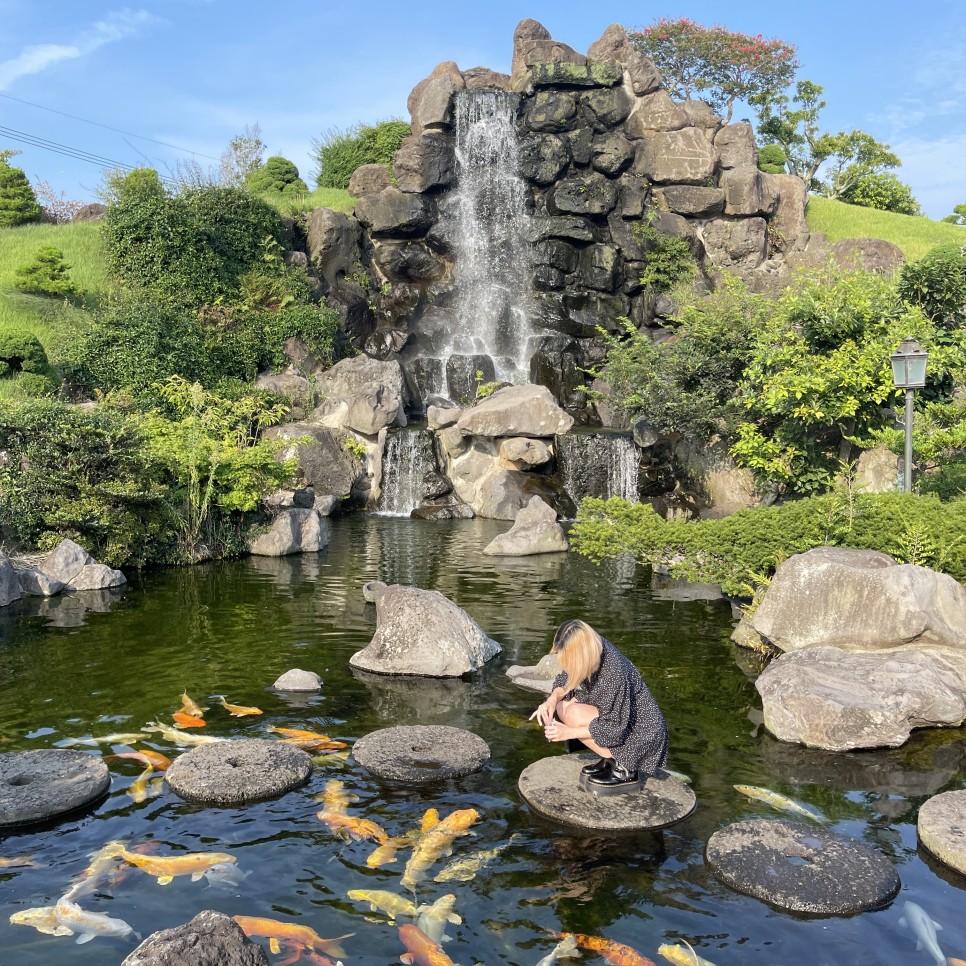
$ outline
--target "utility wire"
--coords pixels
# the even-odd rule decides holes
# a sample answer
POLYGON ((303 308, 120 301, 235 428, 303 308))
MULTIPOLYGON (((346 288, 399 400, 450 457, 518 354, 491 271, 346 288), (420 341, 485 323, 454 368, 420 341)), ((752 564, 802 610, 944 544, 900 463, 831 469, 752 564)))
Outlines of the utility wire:
POLYGON ((0 93, 1 97, 76 120, 157 144, 188 154, 216 162, 222 160, 195 151, 162 141, 129 132, 101 123, 41 105, 4 93, 0 93))

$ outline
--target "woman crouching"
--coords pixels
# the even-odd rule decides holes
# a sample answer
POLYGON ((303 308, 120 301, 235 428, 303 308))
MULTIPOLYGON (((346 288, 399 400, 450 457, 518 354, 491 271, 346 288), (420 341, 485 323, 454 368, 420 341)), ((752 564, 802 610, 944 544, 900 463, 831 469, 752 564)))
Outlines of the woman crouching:
POLYGON ((591 784, 613 788, 637 783, 640 777, 653 774, 667 762, 668 734, 664 717, 636 667, 608 641, 583 621, 571 619, 561 624, 554 637, 551 653, 556 653, 563 671, 555 678, 551 694, 530 717, 543 725, 548 741, 579 740, 599 756, 599 760, 583 767, 582 773, 591 784))

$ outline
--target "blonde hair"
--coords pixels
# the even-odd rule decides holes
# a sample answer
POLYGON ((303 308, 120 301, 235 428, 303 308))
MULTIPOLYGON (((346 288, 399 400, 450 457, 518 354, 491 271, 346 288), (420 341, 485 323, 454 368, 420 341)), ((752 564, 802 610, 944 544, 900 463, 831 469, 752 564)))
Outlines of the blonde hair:
POLYGON ((571 619, 562 623, 556 631, 550 653, 557 654, 561 667, 568 675, 565 687, 566 693, 584 683, 599 667, 603 646, 601 636, 583 620, 571 619))

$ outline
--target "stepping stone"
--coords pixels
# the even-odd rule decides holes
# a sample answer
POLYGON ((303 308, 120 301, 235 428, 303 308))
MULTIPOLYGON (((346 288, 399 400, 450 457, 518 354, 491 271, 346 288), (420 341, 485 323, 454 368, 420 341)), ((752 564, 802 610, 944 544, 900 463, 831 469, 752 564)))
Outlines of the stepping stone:
POLYGON ((884 906, 899 892, 900 880, 892 861, 886 856, 862 843, 823 828, 781 820, 752 819, 734 823, 713 834, 706 847, 706 861, 716 876, 734 889, 785 910, 830 915, 848 915, 884 906))
POLYGON ((421 783, 464 776, 478 771, 490 760, 490 749, 484 740, 472 732, 448 726, 415 726, 394 727, 373 732, 358 740, 353 747, 353 757, 371 773, 381 778, 411 783, 421 783))
POLYGON ((280 741, 261 739, 236 739, 196 747, 178 756, 165 774, 168 784, 178 796, 190 802, 222 806, 240 805, 273 797, 305 784, 313 770, 310 755, 298 748, 280 741))
POLYGON ((58 749, 40 749, 0 755, 0 829, 49 821, 71 813, 95 802, 107 793, 111 780, 109 771, 102 758, 81 751, 58 749))
POLYGON ((662 772, 655 776, 648 776, 641 791, 605 796, 595 795, 581 788, 580 771, 584 765, 596 760, 596 756, 586 753, 549 756, 532 763, 521 773, 518 783, 520 794, 536 812, 567 825, 591 829, 615 831, 657 829, 666 827, 682 820, 692 813, 696 805, 695 794, 685 783, 662 772))
POLYGON ((921 807, 918 814, 917 827, 920 841, 926 849, 942 862, 962 874, 966 874, 966 789, 941 793, 927 800, 921 807))

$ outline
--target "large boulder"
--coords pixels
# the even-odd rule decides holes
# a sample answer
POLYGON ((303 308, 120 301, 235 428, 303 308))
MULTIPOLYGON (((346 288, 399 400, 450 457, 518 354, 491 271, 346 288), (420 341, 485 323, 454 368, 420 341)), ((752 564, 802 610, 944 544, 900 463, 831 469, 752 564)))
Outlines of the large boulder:
POLYGON ((435 130, 445 129, 452 121, 454 93, 464 88, 465 83, 457 65, 451 60, 438 65, 428 77, 418 83, 408 97, 407 106, 411 116, 411 125, 413 134, 419 135, 430 129, 435 130))
POLYGON ((318 208, 309 213, 306 226, 307 254, 324 283, 326 293, 335 286, 347 275, 355 271, 362 257, 362 229, 360 223, 352 216, 326 208, 318 208))
POLYGON ((0 606, 5 606, 19 599, 22 595, 22 589, 16 572, 10 560, 4 555, 0 553, 0 606))
POLYGON ((531 385, 520 385, 502 388, 465 410, 456 424, 457 429, 465 435, 492 437, 526 436, 531 437, 548 437, 568 432, 575 421, 556 402, 547 387, 531 385))
POLYGON ((832 256, 845 270, 860 270, 872 272, 888 277, 895 275, 905 263, 905 256, 901 248, 893 243, 882 239, 864 238, 851 238, 838 241, 831 245, 832 256))
POLYGON ((680 130, 662 130, 643 133, 636 169, 637 173, 658 184, 681 184, 704 185, 714 172, 716 159, 714 149, 700 130, 693 128, 684 128, 680 130))
POLYGON ((36 568, 44 575, 63 584, 65 589, 74 590, 100 590, 124 585, 126 581, 124 574, 105 565, 97 563, 88 552, 73 541, 65 538, 36 568))
POLYGON ((251 941, 233 919, 224 913, 204 909, 185 924, 153 933, 125 958, 121 966, 183 966, 189 962, 192 966, 269 966, 268 956, 263 947, 251 941))
MULTIPOLYGON (((966 719, 966 653, 948 649, 905 649, 888 652, 852 652, 836 647, 814 647, 776 658, 759 677, 755 685, 762 697, 765 727, 778 739, 834 751, 878 747, 897 747, 905 742, 914 728, 943 725, 957 727, 966 719)), ((812 604, 820 614, 821 604, 812 604)))
POLYGON ((393 158, 393 167, 399 191, 409 193, 420 193, 449 186, 455 178, 455 162, 454 143, 452 137, 440 132, 430 132, 419 136, 415 135, 405 138, 393 158))
POLYGON ((949 575, 911 564, 900 565, 883 553, 834 547, 820 547, 791 557, 779 566, 761 602, 752 617, 751 625, 761 638, 782 651, 795 651, 810 647, 833 646, 849 650, 882 650, 911 645, 946 646, 966 650, 966 588, 949 575))
POLYGON ((325 426, 352 430, 367 435, 377 434, 381 429, 394 425, 403 426, 407 424, 404 407, 409 398, 402 366, 396 359, 382 361, 359 355, 341 361, 319 377, 318 384, 324 399, 312 417, 325 426))
POLYGON ((318 552, 328 544, 328 522, 314 509, 309 509, 293 507, 284 509, 276 515, 267 531, 260 534, 251 541, 249 547, 250 553, 257 556, 283 556, 298 553, 318 552))
POLYGON ((350 666, 375 673, 432 677, 459 677, 476 671, 501 651, 500 645, 488 637, 470 616, 440 593, 407 586, 374 584, 372 588, 375 600, 377 627, 370 644, 350 657, 350 666))
POLYGON ((567 551, 569 547, 562 528, 556 519, 556 511, 545 503, 539 496, 534 496, 527 505, 518 512, 514 524, 509 531, 498 536, 483 549, 485 555, 518 556, 567 551))
POLYGON ((356 216, 372 235, 391 237, 414 237, 424 235, 435 219, 434 207, 428 198, 416 193, 405 193, 391 186, 375 194, 365 195, 357 202, 356 216))
POLYGON ((589 60, 596 62, 615 62, 621 65, 627 73, 631 89, 637 95, 644 95, 659 88, 662 82, 660 73, 652 62, 632 46, 624 27, 618 24, 609 25, 600 38, 589 47, 587 54, 589 60))

